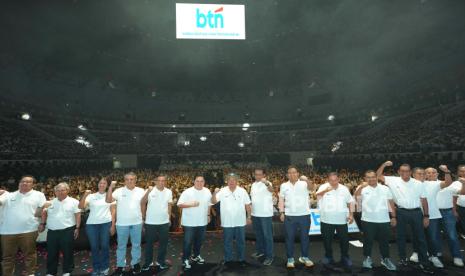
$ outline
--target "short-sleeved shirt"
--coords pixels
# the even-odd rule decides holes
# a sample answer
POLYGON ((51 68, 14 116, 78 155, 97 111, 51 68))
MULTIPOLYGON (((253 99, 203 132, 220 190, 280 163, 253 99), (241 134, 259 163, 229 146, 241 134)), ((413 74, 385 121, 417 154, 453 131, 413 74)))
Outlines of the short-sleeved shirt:
POLYGON ((187 208, 183 208, 182 211, 181 225, 191 227, 206 226, 208 223, 208 211, 210 206, 212 205, 211 202, 212 195, 209 189, 204 187, 200 191, 194 187, 190 187, 182 192, 177 204, 179 205, 195 201, 199 202, 199 206, 187 208))
POLYGON ((51 205, 47 209, 47 228, 51 230, 60 230, 68 228, 76 225, 76 219, 75 214, 82 212, 78 207, 79 201, 75 199, 68 196, 61 201, 57 198, 55 198, 51 201, 51 205))
POLYGON ((85 201, 87 205, 90 212, 86 224, 101 224, 111 222, 112 218, 110 209, 111 203, 106 203, 106 193, 97 193, 99 192, 88 195, 85 201))
POLYGON ((461 190, 462 186, 461 182, 456 181, 447 187, 440 190, 437 194, 436 199, 437 205, 439 209, 448 209, 453 208, 453 198, 454 196, 458 196, 461 190))
POLYGON ((284 199, 284 211, 286 216, 302 216, 310 214, 310 208, 309 191, 307 187, 307 182, 299 180, 293 184, 289 181, 281 184, 280 189, 279 196, 284 199))
POLYGON ((118 226, 126 226, 142 224, 141 200, 145 194, 145 192, 142 188, 136 187, 130 190, 125 186, 115 190, 111 196, 116 200, 117 212, 116 217, 117 215, 116 224, 118 226))
MULTIPOLYGON (((318 201, 318 205, 320 210, 320 221, 324 223, 331 224, 346 224, 349 211, 348 204, 354 201, 352 197, 348 188, 342 184, 338 184, 337 188, 325 193, 318 201)), ((323 183, 318 189, 317 193, 327 189, 331 185, 328 183, 323 183)))
POLYGON ((392 193, 388 187, 380 184, 378 184, 374 187, 369 185, 363 188, 361 192, 362 208, 362 216, 361 220, 364 221, 374 223, 386 223, 390 222, 389 212, 390 208, 389 201, 393 199, 392 193))
POLYGON ((37 231, 39 223, 39 219, 35 215, 37 208, 43 207, 46 199, 43 193, 35 190, 32 190, 24 194, 17 191, 12 193, 4 194, 1 199, 3 208, 2 212, 3 214, 3 218, 0 222, 0 234, 5 235, 28 233, 37 231))
POLYGON ((457 187, 457 188, 460 187, 460 189, 458 193, 457 205, 463 207, 465 207, 465 195, 463 195, 459 194, 460 191, 462 187, 462 183, 459 181, 455 181, 450 185, 453 185, 457 187))
POLYGON ((169 205, 173 203, 172 195, 172 191, 165 187, 161 192, 158 188, 154 187, 152 191, 149 193, 148 198, 146 218, 145 223, 152 225, 157 225, 166 224, 170 222, 168 211, 169 205))
POLYGON ((216 195, 216 200, 220 202, 220 206, 221 220, 222 227, 242 227, 246 225, 246 212, 245 205, 252 203, 249 196, 245 189, 237 186, 233 192, 227 187, 223 187, 216 195))
POLYGON ((441 214, 438 207, 436 198, 438 193, 441 189, 441 181, 437 180, 435 181, 424 181, 423 184, 426 192, 427 198, 429 215, 429 219, 438 219, 442 218, 441 214))
POLYGON ((272 192, 269 191, 267 186, 263 182, 254 182, 251 187, 251 193, 250 191, 251 196, 252 208, 252 216, 259 217, 273 217, 273 203, 272 192))
POLYGON ((399 208, 411 209, 420 208, 421 206, 421 202, 420 198, 427 198, 425 189, 421 182, 411 178, 406 183, 401 177, 391 176, 385 176, 385 183, 390 189, 393 196, 394 201, 399 208))

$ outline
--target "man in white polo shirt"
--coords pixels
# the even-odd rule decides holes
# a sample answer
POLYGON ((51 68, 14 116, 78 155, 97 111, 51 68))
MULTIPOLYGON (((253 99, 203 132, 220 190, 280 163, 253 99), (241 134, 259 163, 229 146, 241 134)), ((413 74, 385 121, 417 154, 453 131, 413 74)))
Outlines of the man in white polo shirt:
POLYGON ((144 189, 136 187, 137 177, 135 173, 131 172, 124 175, 125 186, 117 189, 113 191, 115 184, 113 181, 108 189, 106 199, 107 203, 111 203, 115 201, 117 210, 116 215, 116 221, 117 241, 118 245, 117 250, 117 268, 114 275, 119 276, 123 275, 126 264, 126 251, 129 237, 131 241, 131 264, 133 274, 139 274, 141 270, 140 264, 141 252, 142 216, 141 205, 141 201, 145 193, 144 189))
MULTIPOLYGON (((457 166, 457 173, 458 179, 449 186, 444 193, 452 194, 453 198, 451 205, 449 196, 442 206, 442 200, 438 200, 438 204, 442 215, 443 215, 443 227, 448 236, 449 246, 450 250, 454 252, 452 254, 454 258, 454 265, 461 267, 463 267, 463 258, 460 252, 460 244, 458 240, 456 230, 457 218, 463 230, 465 230, 465 164, 457 166), (449 215, 452 214, 453 218, 449 215)), ((438 195, 444 196, 441 191, 438 195)))
POLYGON ((424 228, 428 227, 429 221, 429 212, 426 191, 422 183, 410 177, 412 172, 410 165, 406 164, 402 164, 398 169, 399 177, 393 176, 383 176, 384 168, 394 164, 390 161, 386 161, 377 169, 377 176, 379 180, 385 183, 390 189, 397 207, 397 223, 396 230, 399 259, 399 265, 404 266, 408 266, 408 260, 406 257, 406 226, 410 225, 413 234, 414 243, 418 248, 419 260, 420 264, 419 267, 425 274, 432 274, 434 273, 429 264, 427 256, 427 246, 424 232, 424 228))
POLYGON ((251 202, 247 191, 243 188, 238 186, 238 182, 239 178, 237 174, 231 173, 226 178, 227 186, 220 189, 216 188, 212 197, 212 204, 220 203, 221 223, 223 228, 224 242, 224 263, 227 267, 233 260, 233 248, 232 246, 234 239, 236 247, 238 260, 241 266, 245 266, 245 224, 251 224, 251 202))
POLYGON ((61 250, 63 253, 63 266, 62 268, 63 276, 69 276, 74 268, 74 240, 78 238, 81 220, 81 211, 78 207, 79 201, 68 196, 69 191, 70 189, 68 183, 62 182, 54 187, 56 199, 55 197, 49 204, 46 204, 47 208, 44 210, 42 218, 42 225, 47 225, 48 230, 47 235, 47 275, 57 275, 59 255, 61 250))
POLYGON ((25 263, 27 275, 33 275, 37 264, 36 241, 38 235, 39 219, 35 216, 37 209, 43 207, 46 201, 44 194, 33 189, 35 182, 35 177, 27 175, 22 177, 18 186, 18 190, 12 193, 8 193, 4 191, 0 191, 1 196, 0 200, 0 204, 3 208, 3 217, 0 221, 0 231, 2 242, 2 251, 3 256, 2 267, 3 275, 14 275, 15 271, 16 255, 19 248, 25 256, 25 263))
MULTIPOLYGON (((441 181, 437 179, 438 175, 437 170, 431 167, 424 170, 420 168, 415 168, 413 171, 414 178, 423 184, 426 194, 428 203, 429 215, 429 224, 426 230, 426 235, 429 259, 436 268, 443 268, 444 266, 438 257, 440 245, 442 239, 440 235, 439 228, 442 217, 437 202, 437 196, 441 189, 447 188, 452 182, 450 172, 446 165, 442 165, 438 168, 445 173, 445 181, 441 181)), ((415 251, 410 258, 411 261, 418 262, 417 245, 414 243, 414 249, 415 251)))
POLYGON ((273 200, 272 198, 274 190, 271 182, 266 179, 266 174, 265 169, 260 168, 254 170, 255 181, 251 187, 252 217, 252 221, 256 239, 255 248, 256 246, 256 252, 251 256, 257 259, 263 256, 265 257, 263 264, 268 266, 272 264, 273 260, 273 229, 272 225, 273 209, 273 200))
POLYGON ((332 243, 335 231, 336 231, 340 240, 341 262, 347 271, 351 270, 353 265, 348 252, 349 246, 348 227, 353 221, 354 201, 347 187, 339 183, 339 178, 337 172, 332 172, 328 174, 327 183, 321 184, 316 194, 318 200, 318 204, 320 212, 320 217, 321 233, 323 238, 325 250, 325 258, 322 260, 324 265, 331 268, 334 263, 332 248, 332 243))
POLYGON ((203 176, 199 175, 195 177, 193 186, 183 191, 178 201, 177 206, 182 209, 182 214, 181 223, 184 232, 183 245, 183 251, 182 264, 185 269, 191 269, 191 262, 199 264, 204 264, 205 260, 201 257, 200 252, 205 236, 206 228, 211 218, 210 216, 212 195, 209 189, 205 187, 205 180, 203 176))
POLYGON ((392 271, 396 270, 396 266, 391 262, 389 251, 389 240, 391 233, 391 226, 395 228, 396 222, 396 211, 393 199, 392 194, 387 186, 378 183, 376 172, 372 170, 365 171, 365 183, 360 186, 356 191, 354 196, 358 205, 361 206, 362 212, 363 246, 363 251, 365 258, 362 265, 364 269, 372 269, 372 260, 371 256, 374 239, 378 241, 380 254, 381 252, 381 263, 386 269, 392 271))
POLYGON ((145 263, 141 270, 145 271, 149 270, 152 265, 153 267, 153 246, 156 240, 159 242, 158 253, 156 265, 162 270, 168 269, 166 262, 166 254, 169 237, 169 232, 171 211, 173 200, 172 195, 172 191, 166 187, 167 177, 166 175, 159 175, 156 179, 156 183, 155 188, 150 186, 141 201, 143 211, 146 207, 145 224, 145 263))
POLYGON ((303 263, 306 267, 313 267, 314 263, 309 258, 309 243, 310 213, 310 208, 309 193, 313 191, 314 188, 313 183, 306 178, 299 180, 299 172, 297 167, 292 165, 288 167, 287 173, 288 181, 280 185, 278 208, 279 206, 280 220, 284 222, 285 232, 285 238, 287 258, 287 268, 295 268, 294 253, 294 248, 295 236, 297 229, 300 229, 301 257, 299 257, 299 262, 303 263))

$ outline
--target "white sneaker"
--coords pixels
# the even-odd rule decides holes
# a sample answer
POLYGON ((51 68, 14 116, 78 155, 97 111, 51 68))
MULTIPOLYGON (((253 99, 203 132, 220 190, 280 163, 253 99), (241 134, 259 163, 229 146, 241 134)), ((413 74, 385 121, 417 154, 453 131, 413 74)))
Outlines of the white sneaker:
POLYGON ((419 262, 418 257, 418 256, 417 252, 413 252, 412 255, 411 255, 409 260, 412 262, 417 263, 419 262))
POLYGON ((189 264, 189 260, 184 260, 183 264, 182 264, 185 270, 186 269, 190 269, 191 267, 190 262, 189 264))
POLYGON ((63 276, 70 276, 72 274, 68 273, 64 273, 63 276))
POLYGON ((299 260, 299 262, 303 264, 307 267, 313 267, 314 265, 314 263, 307 257, 300 257, 299 260))
POLYGON ((432 262, 434 267, 439 268, 444 268, 444 266, 440 260, 435 256, 432 257, 431 258, 430 256, 429 261, 432 262))
POLYGON ((462 259, 460 258, 454 258, 453 261, 454 265, 459 267, 463 267, 464 265, 464 263, 462 259))

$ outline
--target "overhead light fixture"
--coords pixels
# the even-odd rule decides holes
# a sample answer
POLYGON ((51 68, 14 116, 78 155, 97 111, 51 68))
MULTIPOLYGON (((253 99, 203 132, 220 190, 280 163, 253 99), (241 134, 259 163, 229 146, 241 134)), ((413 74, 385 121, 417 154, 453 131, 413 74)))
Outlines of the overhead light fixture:
POLYGON ((238 145, 241 149, 242 148, 246 145, 242 142, 239 142, 238 145))
POLYGON ((243 123, 242 127, 245 128, 249 128, 250 126, 250 124, 248 123, 243 123))
POLYGON ((371 121, 373 122, 377 120, 378 118, 378 116, 374 115, 371 116, 371 121))
POLYGON ((174 124, 173 123, 172 128, 176 128, 176 124, 174 124))
POLYGON ((204 142, 207 140, 207 137, 205 136, 201 136, 200 139, 203 143, 204 142))
POLYGON ((333 121, 335 118, 335 116, 333 115, 329 115, 327 119, 330 121, 333 121))
POLYGON ((190 145, 190 141, 189 140, 185 140, 183 143, 184 146, 189 146, 190 145))
POLYGON ((31 115, 28 113, 22 113, 21 115, 21 119, 23 120, 27 120, 26 121, 31 119, 31 115))
POLYGON ((247 131, 249 129, 247 127, 243 127, 242 129, 243 131, 247 131))
POLYGON ((87 129, 84 125, 80 124, 80 126, 79 124, 77 128, 81 130, 86 131, 87 129))

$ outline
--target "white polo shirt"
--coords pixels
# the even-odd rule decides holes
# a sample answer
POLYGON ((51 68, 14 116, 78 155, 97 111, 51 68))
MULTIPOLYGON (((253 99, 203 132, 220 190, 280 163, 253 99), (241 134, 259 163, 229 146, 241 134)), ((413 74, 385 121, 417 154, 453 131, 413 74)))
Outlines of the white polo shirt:
POLYGON ((190 187, 182 192, 179 199, 177 203, 178 205, 188 203, 195 201, 199 202, 199 206, 187 208, 183 208, 182 211, 181 225, 190 227, 205 226, 208 224, 208 210, 211 205, 211 201, 212 195, 208 188, 204 187, 200 190, 198 190, 194 187, 190 187))
POLYGON ((457 205, 463 207, 465 207, 465 195, 461 195, 459 194, 462 187, 462 183, 458 181, 454 181, 451 185, 453 185, 458 188, 459 186, 460 188, 460 189, 458 193, 457 205))
POLYGON ((149 193, 148 198, 146 217, 145 224, 155 225, 166 224, 170 222, 168 211, 168 205, 173 203, 172 195, 172 191, 165 187, 160 191, 158 188, 154 187, 152 191, 149 193))
POLYGON ((116 200, 117 211, 117 215, 116 226, 128 226, 142 224, 141 200, 145 194, 144 188, 136 187, 130 190, 125 186, 115 190, 111 196, 116 200))
POLYGON ((453 198, 454 196, 458 196, 461 190, 462 186, 461 182, 456 181, 452 183, 452 184, 445 188, 440 190, 437 195, 436 198, 437 205, 439 209, 448 209, 453 208, 453 198))
MULTIPOLYGON (((325 193, 318 201, 318 205, 320 210, 320 221, 324 223, 331 224, 347 224, 347 218, 349 214, 349 209, 347 204, 354 202, 349 190, 347 187, 341 184, 338 184, 337 188, 325 193)), ((323 183, 318 189, 317 193, 327 189, 331 185, 328 183, 323 183)))
POLYGON ((388 187, 378 183, 375 187, 369 185, 363 188, 361 192, 362 208, 362 216, 360 220, 373 223, 390 223, 389 210, 390 209, 389 200, 393 199, 392 193, 388 187))
POLYGON ((408 182, 403 181, 401 177, 391 176, 385 176, 385 184, 390 188, 393 198, 395 202, 399 208, 413 209, 421 207, 421 202, 420 198, 426 198, 426 192, 422 183, 418 181, 411 177, 408 182))
POLYGON ((261 182, 254 182, 251 187, 251 192, 252 212, 252 216, 259 217, 273 217, 273 199, 272 197, 273 193, 269 191, 267 187, 264 183, 260 181, 261 182))
POLYGON ((111 203, 106 203, 106 193, 101 194, 97 192, 87 196, 85 201, 90 211, 86 224, 101 224, 111 222, 112 218, 110 209, 111 203))
POLYGON ((299 180, 294 184, 289 181, 281 184, 280 189, 279 196, 284 198, 284 209, 285 215, 290 216, 301 216, 310 214, 310 210, 309 191, 307 188, 307 182, 299 180))
POLYGON ((46 201, 44 194, 36 190, 32 190, 24 194, 17 191, 10 193, 5 193, 0 200, 2 202, 3 210, 3 218, 0 222, 0 234, 5 235, 28 233, 37 231, 39 223, 39 218, 35 217, 35 213, 38 208, 43 206, 46 201))
POLYGON ((248 194, 244 188, 237 186, 233 193, 230 191, 229 187, 223 187, 216 195, 216 200, 220 202, 220 206, 221 220, 222 227, 242 227, 246 225, 246 212, 245 205, 250 204, 251 202, 248 194))
POLYGON ((441 189, 440 185, 441 181, 437 180, 435 181, 424 181, 423 184, 426 192, 428 205, 429 214, 429 218, 432 219, 438 219, 442 218, 441 214, 438 207, 436 198, 438 193, 441 189))
POLYGON ((51 201, 51 205, 47 209, 47 228, 51 230, 60 230, 71 227, 76 225, 76 221, 75 216, 76 213, 80 213, 82 211, 78 207, 79 201, 68 196, 61 201, 55 198, 51 201))

